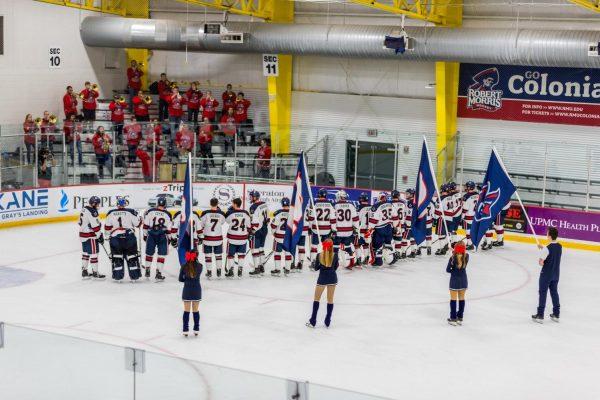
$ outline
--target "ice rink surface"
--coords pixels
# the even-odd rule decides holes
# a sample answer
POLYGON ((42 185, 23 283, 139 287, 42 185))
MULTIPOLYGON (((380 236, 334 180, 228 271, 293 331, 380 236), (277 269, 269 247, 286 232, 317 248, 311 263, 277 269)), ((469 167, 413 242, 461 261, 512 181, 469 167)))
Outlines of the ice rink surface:
MULTIPOLYGON (((448 275, 445 271, 447 257, 425 256, 415 261, 401 261, 393 268, 340 271, 331 330, 322 327, 325 310, 323 298, 317 330, 304 327, 309 316, 316 275, 309 271, 287 277, 250 279, 247 266, 243 279, 203 281, 203 300, 201 304, 201 334, 195 339, 181 337, 181 285, 177 280, 178 266, 173 248, 166 262, 166 282, 142 281, 138 283, 83 281, 80 276, 80 246, 75 222, 0 230, 0 321, 110 343, 283 377, 309 381, 399 399, 434 399, 449 396, 464 399, 600 399, 600 344, 600 267, 596 253, 566 249, 563 254, 560 290, 562 309, 561 323, 554 323, 547 318, 542 326, 529 319, 537 306, 538 252, 535 246, 508 242, 505 248, 471 255, 464 326, 448 326, 448 275)), ((100 254, 100 271, 109 275, 109 262, 102 250, 100 254)), ((551 311, 550 297, 546 314, 551 311)))

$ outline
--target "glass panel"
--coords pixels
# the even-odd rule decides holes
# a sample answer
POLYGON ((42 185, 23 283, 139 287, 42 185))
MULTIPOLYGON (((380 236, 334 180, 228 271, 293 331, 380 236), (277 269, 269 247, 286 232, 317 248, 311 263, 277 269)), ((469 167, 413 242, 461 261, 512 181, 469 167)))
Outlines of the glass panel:
POLYGON ((4 324, 4 347, 0 349, 0 396, 4 399, 44 399, 49 398, 65 400, 101 400, 112 399, 117 400, 133 398, 133 373, 125 369, 124 348, 31 329, 4 324))

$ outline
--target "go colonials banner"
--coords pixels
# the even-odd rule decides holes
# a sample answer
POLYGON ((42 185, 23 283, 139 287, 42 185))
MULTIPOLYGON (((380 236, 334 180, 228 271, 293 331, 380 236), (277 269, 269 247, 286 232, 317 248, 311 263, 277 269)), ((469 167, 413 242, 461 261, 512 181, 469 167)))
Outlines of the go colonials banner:
POLYGON ((600 126, 600 70, 591 69, 536 67, 472 64, 461 64, 460 73, 458 108, 458 116, 464 118, 490 119, 575 125, 600 126))

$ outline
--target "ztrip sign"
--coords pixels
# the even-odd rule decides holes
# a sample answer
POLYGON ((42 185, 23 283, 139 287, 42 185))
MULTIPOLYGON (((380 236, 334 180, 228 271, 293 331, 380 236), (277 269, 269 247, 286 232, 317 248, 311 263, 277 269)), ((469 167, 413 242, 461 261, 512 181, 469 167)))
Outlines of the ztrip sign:
POLYGON ((464 118, 472 118, 592 126, 600 126, 600 70, 592 69, 510 66, 503 65, 461 64, 460 73, 458 108, 458 116, 464 118))

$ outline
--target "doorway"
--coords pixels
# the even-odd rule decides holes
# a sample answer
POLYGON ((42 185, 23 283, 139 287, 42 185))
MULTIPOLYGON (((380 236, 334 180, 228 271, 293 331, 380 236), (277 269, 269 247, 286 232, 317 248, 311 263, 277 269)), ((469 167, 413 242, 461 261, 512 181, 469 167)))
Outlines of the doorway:
POLYGON ((388 143, 366 142, 358 141, 358 149, 356 148, 357 141, 347 141, 346 162, 346 186, 389 191, 394 189, 395 169, 395 145, 388 143))

